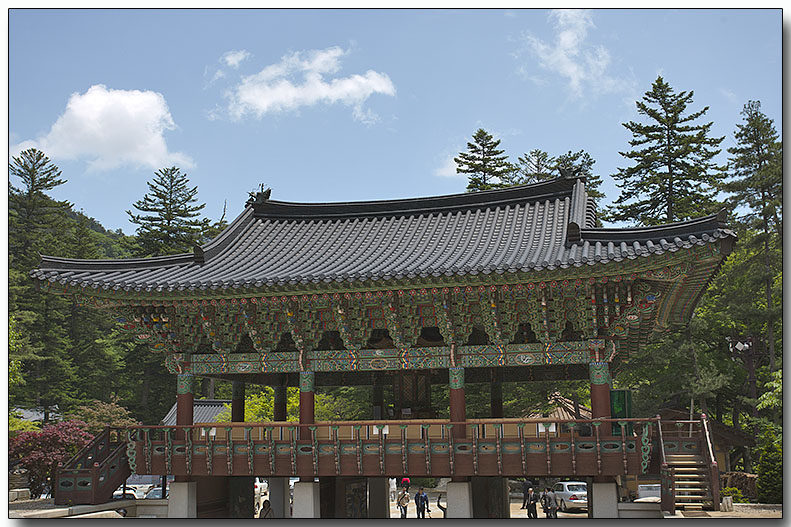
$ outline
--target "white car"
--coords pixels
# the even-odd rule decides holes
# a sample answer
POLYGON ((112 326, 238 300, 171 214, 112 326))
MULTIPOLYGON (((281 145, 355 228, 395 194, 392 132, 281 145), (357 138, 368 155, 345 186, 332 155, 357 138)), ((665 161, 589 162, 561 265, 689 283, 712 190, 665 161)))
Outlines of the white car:
MULTIPOLYGON (((163 498, 162 494, 162 490, 161 486, 155 486, 146 493, 144 499, 161 499, 163 498)), ((167 488, 165 492, 165 498, 169 497, 169 488, 167 488)))
POLYGON ((566 481, 562 482, 558 482, 553 488, 560 511, 577 510, 583 509, 587 510, 587 486, 586 482, 574 481, 566 481))
POLYGON ((661 484, 646 484, 644 485, 638 485, 637 498, 633 501, 638 503, 645 502, 657 503, 661 502, 661 484))
POLYGON ((127 488, 125 493, 122 489, 117 490, 113 493, 112 498, 114 500, 129 499, 134 500, 138 498, 133 489, 127 488))

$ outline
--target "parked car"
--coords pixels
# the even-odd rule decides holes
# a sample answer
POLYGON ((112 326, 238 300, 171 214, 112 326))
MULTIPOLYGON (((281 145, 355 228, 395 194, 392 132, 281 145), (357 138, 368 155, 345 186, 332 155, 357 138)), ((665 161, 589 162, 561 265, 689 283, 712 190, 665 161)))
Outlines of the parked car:
POLYGON ((562 511, 587 509, 587 486, 586 482, 574 481, 559 482, 552 488, 555 493, 559 508, 562 511))
MULTIPOLYGON (((144 499, 162 499, 162 486, 156 486, 147 492, 144 499)), ((164 498, 167 498, 169 494, 169 489, 166 489, 164 498)))
POLYGON ((133 500, 138 499, 133 489, 128 488, 125 492, 121 489, 117 490, 113 493, 112 498, 114 500, 130 499, 133 500))
POLYGON ((643 485, 638 485, 637 494, 637 499, 633 500, 636 502, 652 502, 656 503, 661 501, 661 484, 645 484, 643 485))

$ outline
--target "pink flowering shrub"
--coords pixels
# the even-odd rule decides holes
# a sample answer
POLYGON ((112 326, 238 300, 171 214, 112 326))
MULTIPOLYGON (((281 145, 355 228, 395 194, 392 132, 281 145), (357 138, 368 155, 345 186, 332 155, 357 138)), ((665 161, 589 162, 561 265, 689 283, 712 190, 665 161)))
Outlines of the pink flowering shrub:
POLYGON ((28 471, 31 497, 38 497, 44 490, 48 483, 54 476, 59 463, 65 463, 93 439, 93 435, 83 429, 87 426, 83 421, 69 420, 46 426, 40 431, 28 431, 11 438, 9 442, 9 464, 17 462, 28 471))

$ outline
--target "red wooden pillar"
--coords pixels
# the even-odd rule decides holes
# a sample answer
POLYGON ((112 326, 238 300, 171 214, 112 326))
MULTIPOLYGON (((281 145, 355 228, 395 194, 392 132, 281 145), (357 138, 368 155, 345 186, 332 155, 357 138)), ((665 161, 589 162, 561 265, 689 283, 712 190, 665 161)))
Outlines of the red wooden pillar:
MULTIPOLYGON (((300 372, 299 401, 299 420, 300 424, 314 424, 315 383, 315 373, 306 371, 300 372)), ((310 432, 307 427, 300 427, 299 439, 310 439, 310 432)))
MULTIPOLYGON (((451 422, 466 422, 465 388, 464 390, 464 367, 453 367, 449 369, 449 409, 451 422)), ((454 425, 452 430, 454 438, 464 439, 466 435, 466 426, 462 425, 454 425)))
MULTIPOLYGON (((177 374, 177 391, 176 426, 188 426, 194 424, 194 378, 192 374, 177 374)), ((175 440, 185 440, 186 437, 184 431, 176 429, 175 440)), ((175 481, 179 482, 190 481, 189 476, 176 476, 175 481)))
POLYGON ((232 416, 231 418, 232 422, 244 422, 245 420, 244 413, 245 415, 245 383, 242 381, 233 381, 232 386, 232 391, 231 410, 232 416))
MULTIPOLYGON (((449 405, 450 421, 454 423, 466 422, 466 410, 464 380, 464 367, 451 367, 449 370, 449 405)), ((452 435, 454 439, 462 440, 466 438, 466 425, 453 424, 452 435)), ((453 477, 452 481, 456 482, 463 481, 468 481, 468 477, 453 477)))
POLYGON ((611 417, 610 401, 610 390, 611 380, 608 362, 589 362, 591 407, 592 418, 607 418, 611 417))
MULTIPOLYGON (((315 385, 315 372, 304 371, 300 372, 299 399, 299 423, 302 425, 314 423, 315 385)), ((298 437, 301 440, 311 440, 311 435, 310 430, 306 427, 300 427, 298 437)), ((313 482, 313 477, 300 478, 300 481, 313 482)))

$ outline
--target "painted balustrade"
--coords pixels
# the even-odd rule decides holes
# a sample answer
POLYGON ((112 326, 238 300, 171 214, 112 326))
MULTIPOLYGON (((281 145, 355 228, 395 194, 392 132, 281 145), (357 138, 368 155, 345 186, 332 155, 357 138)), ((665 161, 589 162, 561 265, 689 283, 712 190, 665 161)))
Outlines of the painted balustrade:
POLYGON ((708 418, 706 414, 701 414, 700 426, 703 432, 702 437, 702 441, 706 444, 704 449, 705 455, 704 457, 708 463, 710 487, 712 497, 713 507, 715 511, 720 511, 720 482, 718 464, 714 454, 708 422, 708 418))
POLYGON ((53 495, 56 504, 79 503, 95 503, 98 496, 110 495, 127 476, 128 469, 124 455, 126 444, 126 428, 106 428, 70 460, 65 464, 58 467, 53 490, 53 495))
POLYGON ((547 419, 469 419, 461 423, 438 419, 367 421, 331 421, 302 424, 294 422, 242 423, 200 423, 190 426, 131 426, 127 454, 136 473, 188 475, 251 475, 300 476, 359 475, 368 476, 429 475, 436 476, 500 475, 505 476, 564 474, 579 476, 638 474, 647 471, 652 450, 648 445, 657 419, 632 419, 551 420, 547 419), (451 432, 454 426, 465 426, 465 437, 454 437, 451 432), (618 425, 619 435, 610 435, 614 424, 618 425), (626 423, 633 424, 633 431, 627 432, 626 423), (178 432, 183 432, 185 439, 180 440, 178 432), (300 436, 299 429, 308 430, 300 436))

